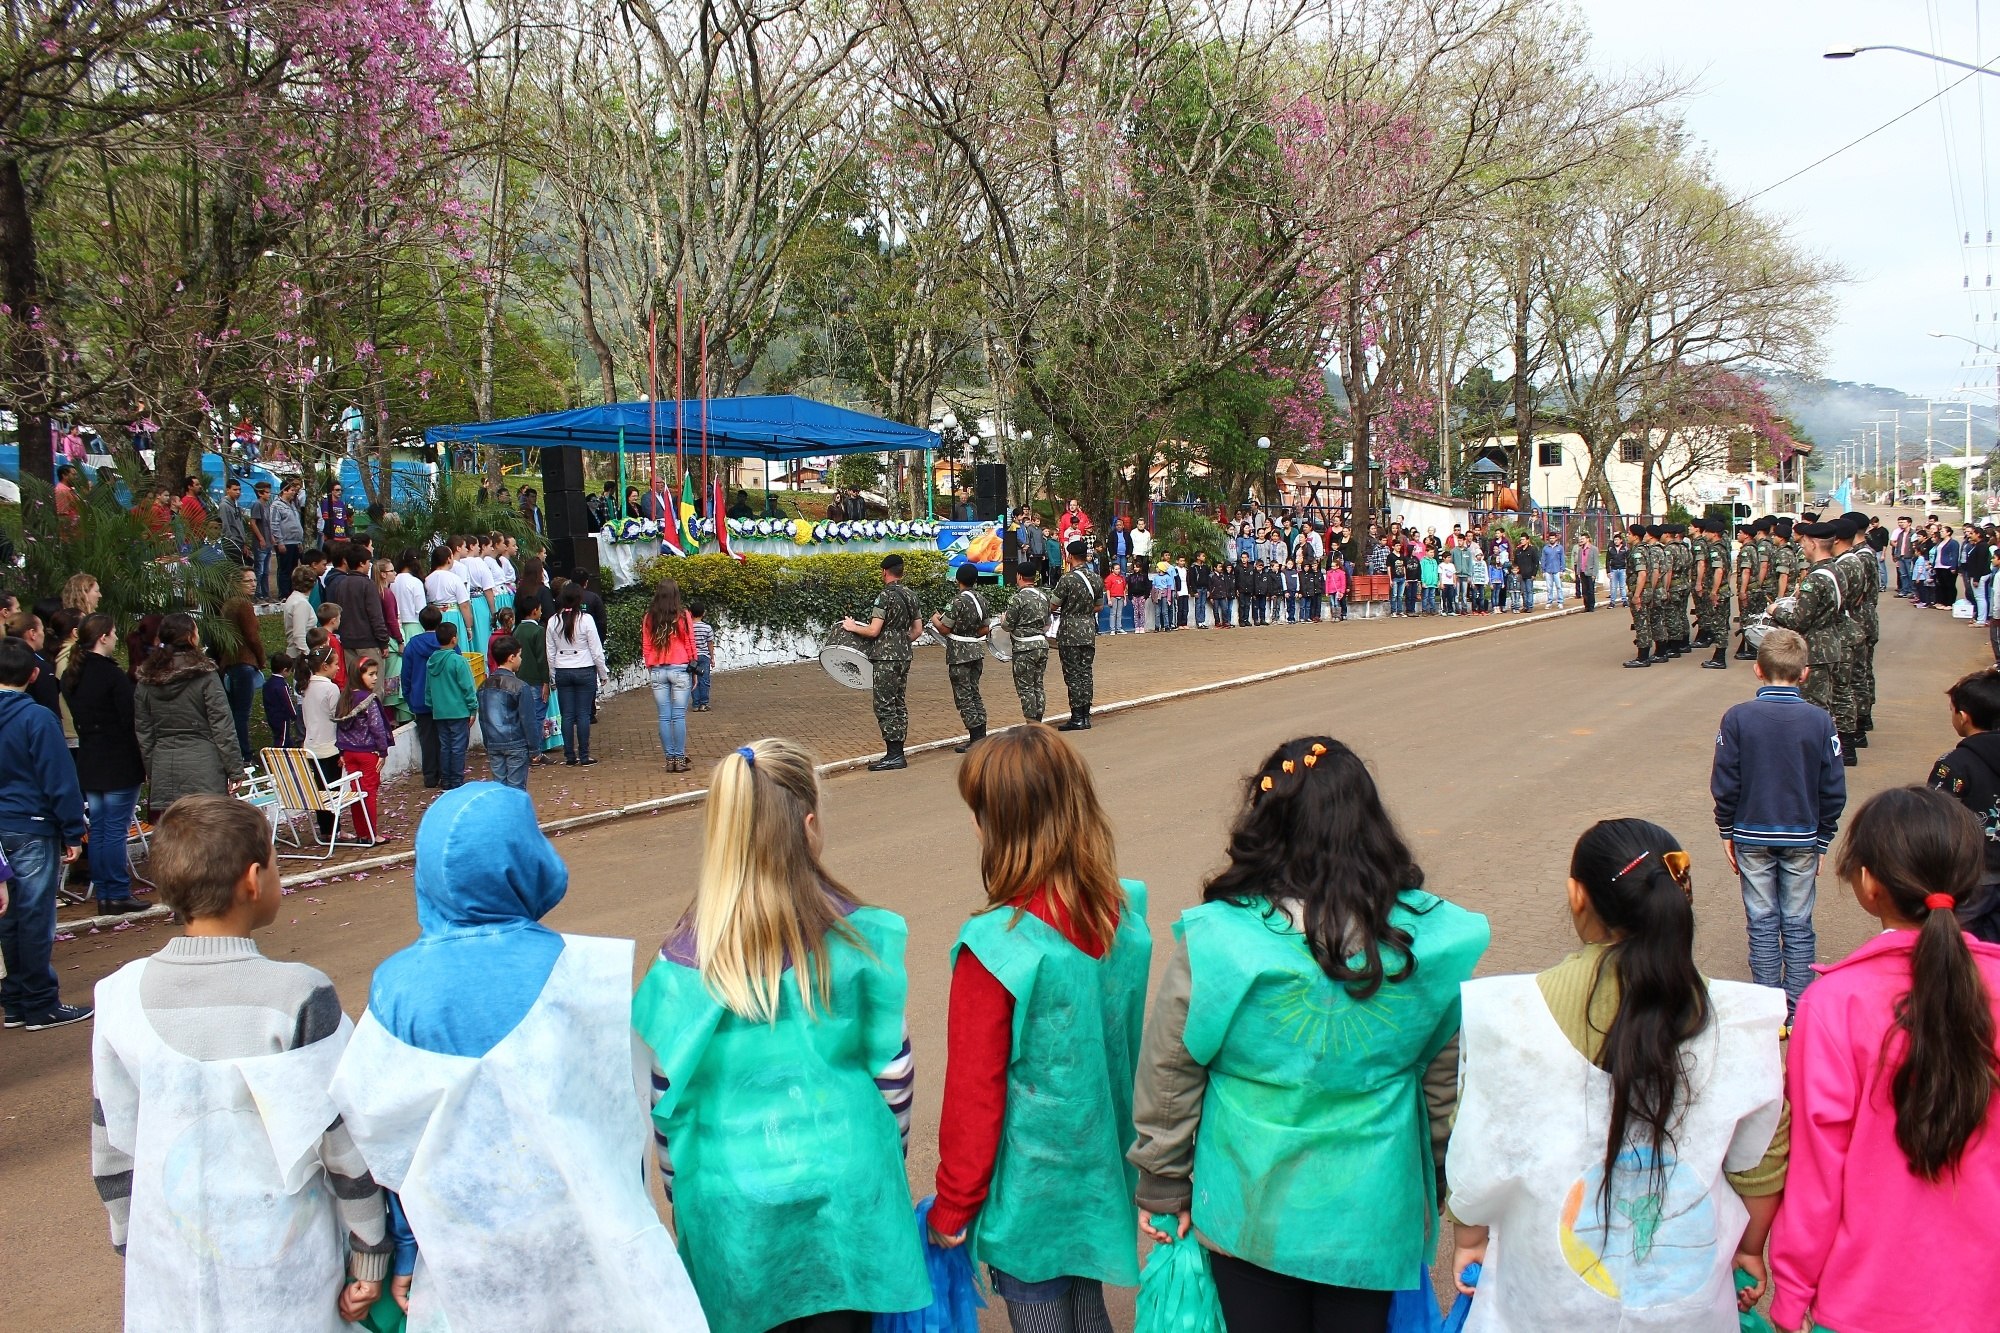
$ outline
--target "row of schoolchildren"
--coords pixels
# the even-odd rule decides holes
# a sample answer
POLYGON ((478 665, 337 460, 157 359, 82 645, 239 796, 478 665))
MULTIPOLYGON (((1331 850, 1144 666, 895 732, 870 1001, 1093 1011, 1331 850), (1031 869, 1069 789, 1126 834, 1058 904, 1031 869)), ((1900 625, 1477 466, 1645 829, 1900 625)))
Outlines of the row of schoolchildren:
MULTIPOLYGON (((1989 1328, 1983 1225, 2000 1206, 1994 1043, 2000 948, 1966 940, 1950 910, 1980 883, 1981 831, 1962 806, 1921 788, 1884 791, 1853 818, 1837 869, 1883 930, 1804 993, 1786 1053, 1781 991, 1705 978, 1696 970, 1690 858, 1669 832, 1638 818, 1598 822, 1579 838, 1559 889, 1581 947, 1538 975, 1471 977, 1490 939, 1486 919, 1431 893, 1358 755, 1328 736, 1283 744, 1249 777, 1221 871, 1180 919, 1147 1016, 1152 937, 1144 885, 1116 877, 1112 835, 1086 767, 1056 733, 1030 723, 974 746, 957 778, 977 831, 984 894, 954 945, 932 1246, 969 1246, 1019 1330, 1109 1330, 1102 1286, 1137 1282, 1140 1233, 1205 1246, 1226 1325, 1237 1333, 1385 1329, 1394 1292, 1418 1289, 1445 1208, 1461 1283, 1479 1261, 1472 1328, 1727 1330, 1774 1278, 1774 1321, 1859 1333, 1989 1328)), ((277 913, 278 874, 257 812, 220 798, 188 798, 161 821, 153 867, 187 934, 100 984, 93 1167, 127 1259, 127 1328, 335 1329, 390 1294, 420 1327, 556 1330, 859 1330, 933 1299, 904 1166, 912 1083, 903 920, 863 902, 827 872, 813 758, 792 742, 765 739, 725 757, 714 775, 696 897, 631 998, 631 942, 560 935, 541 925, 568 879, 521 793, 482 783, 440 797, 417 836, 418 939, 377 968, 360 1025, 349 1027, 323 975, 259 956, 249 936, 277 913), (651 1055, 651 1126, 673 1205, 678 1254, 641 1183, 647 1117, 630 1058, 634 1032, 651 1055)))
POLYGON ((1205 554, 1197 554, 1191 564, 1186 556, 1135 560, 1127 571, 1111 563, 1103 573, 1107 605, 1099 614, 1100 633, 1119 634, 1192 627, 1201 628, 1277 624, 1316 623, 1322 619, 1345 620, 1350 568, 1337 560, 1323 566, 1313 558, 1267 562, 1244 557, 1234 564, 1208 565, 1205 554))

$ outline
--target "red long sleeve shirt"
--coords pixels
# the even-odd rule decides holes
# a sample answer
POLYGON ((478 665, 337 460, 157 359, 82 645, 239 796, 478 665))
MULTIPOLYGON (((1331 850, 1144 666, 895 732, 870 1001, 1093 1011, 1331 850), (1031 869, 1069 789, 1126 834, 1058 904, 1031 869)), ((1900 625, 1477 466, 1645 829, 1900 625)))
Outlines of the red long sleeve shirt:
MULTIPOLYGON (((959 952, 953 971, 948 1012, 948 1051, 939 1137, 940 1158, 930 1225, 942 1235, 958 1234, 968 1226, 986 1201, 996 1161, 1005 1117, 1007 1072, 1011 1058, 1014 998, 968 948, 959 952)), ((1025 904, 1025 910, 1058 930, 1072 945, 1095 959, 1103 958, 1108 945, 1085 938, 1046 890, 1037 890, 1025 904)))

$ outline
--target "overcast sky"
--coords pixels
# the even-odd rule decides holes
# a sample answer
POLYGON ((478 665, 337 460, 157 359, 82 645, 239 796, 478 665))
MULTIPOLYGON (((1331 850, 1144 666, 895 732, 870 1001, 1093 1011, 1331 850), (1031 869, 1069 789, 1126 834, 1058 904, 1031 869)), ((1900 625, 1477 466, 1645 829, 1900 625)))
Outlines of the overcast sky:
MULTIPOLYGON (((2000 271, 2000 252, 1985 246, 1989 226, 2000 236, 2000 78, 1983 73, 1876 136, 1763 197, 1758 203, 1787 218, 1799 243, 1842 264, 1853 278, 1839 293, 1839 312, 1825 336, 1824 373, 1835 378, 1884 384, 1919 394, 1948 394, 1969 383, 1993 384, 1993 355, 1968 369, 1973 348, 1926 334, 1939 329, 2000 347, 2000 271), (1974 246, 1959 243, 1969 228, 1974 246)), ((1719 176, 1734 190, 1760 191, 1930 96, 1966 72, 1898 52, 1869 52, 1849 60, 1825 60, 1827 49, 1886 42, 1979 63, 2000 57, 2000 0, 1990 0, 1982 34, 1976 0, 1576 0, 1595 33, 1591 59, 1603 71, 1665 67, 1695 84, 1683 107, 1688 125, 1711 148, 1719 176)))

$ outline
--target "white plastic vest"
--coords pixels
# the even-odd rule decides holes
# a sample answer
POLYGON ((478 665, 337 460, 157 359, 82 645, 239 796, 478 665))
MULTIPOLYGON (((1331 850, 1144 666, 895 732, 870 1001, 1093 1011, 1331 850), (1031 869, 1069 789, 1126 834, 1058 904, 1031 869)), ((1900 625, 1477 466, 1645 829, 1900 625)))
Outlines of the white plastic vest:
POLYGON ((1734 1333, 1738 1326, 1732 1275, 1733 1252, 1749 1216, 1723 1175, 1755 1166, 1768 1146, 1782 1109, 1783 1075, 1778 1038, 1786 1007, 1782 990, 1711 980, 1712 1021, 1684 1047, 1689 1089, 1656 1173, 1651 1147, 1628 1147, 1605 1198, 1603 1161, 1610 1109, 1610 1077, 1575 1049, 1552 1016, 1533 975, 1472 980, 1462 987, 1461 1100, 1447 1161, 1453 1216, 1493 1230, 1467 1333, 1657 1330, 1661 1333, 1734 1333))
POLYGON ((98 1078, 107 1138, 134 1161, 125 1279, 126 1333, 259 1333, 279 1329, 331 1333, 348 1328, 335 1307, 346 1273, 344 1235, 319 1155, 321 1140, 337 1114, 326 1090, 353 1028, 344 1017, 336 1034, 294 1051, 234 1060, 201 1061, 173 1049, 157 1034, 141 1005, 140 982, 149 960, 138 960, 98 983, 94 1038, 96 1060, 117 1059, 132 1080, 98 1078))
POLYGON ((634 944, 627 940, 564 936, 564 948, 533 1007, 512 1032, 482 1057, 446 1055, 406 1045, 365 1013, 334 1080, 332 1095, 377 1181, 397 1192, 420 1249, 410 1300, 409 1333, 508 1331, 512 1333, 705 1333, 707 1326, 689 1278, 645 1187, 649 1113, 637 1074, 629 1017, 634 944))

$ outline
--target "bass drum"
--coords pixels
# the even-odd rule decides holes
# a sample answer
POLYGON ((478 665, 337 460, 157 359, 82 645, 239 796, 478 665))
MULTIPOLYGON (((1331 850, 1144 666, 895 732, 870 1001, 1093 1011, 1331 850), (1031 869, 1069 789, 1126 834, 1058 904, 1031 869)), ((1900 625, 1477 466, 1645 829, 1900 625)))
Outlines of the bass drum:
POLYGON ((869 641, 836 624, 830 631, 818 657, 822 667, 836 683, 854 690, 873 690, 873 666, 866 650, 869 641))
POLYGON ((1743 633, 1746 642, 1754 649, 1760 647, 1763 640, 1773 629, 1783 628, 1772 619, 1774 613, 1789 614, 1796 605, 1794 597, 1786 596, 1775 601, 1764 611, 1748 619, 1744 624, 1743 633))
POLYGON ((989 655, 998 662, 1008 663, 1012 660, 1014 647, 1011 635, 1000 620, 996 619, 990 623, 987 634, 989 655))

